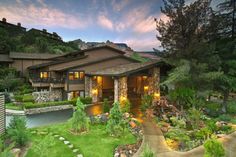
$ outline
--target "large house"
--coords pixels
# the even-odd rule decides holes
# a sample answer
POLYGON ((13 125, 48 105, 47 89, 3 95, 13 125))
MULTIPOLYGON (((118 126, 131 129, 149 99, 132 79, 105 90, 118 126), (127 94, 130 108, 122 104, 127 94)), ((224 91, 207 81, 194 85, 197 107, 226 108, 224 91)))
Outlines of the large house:
POLYGON ((160 97, 159 83, 160 75, 161 75, 160 70, 161 63, 159 60, 155 60, 145 63, 141 63, 133 59, 126 56, 124 51, 104 44, 103 46, 91 48, 51 58, 52 61, 33 65, 28 67, 27 71, 29 74, 29 80, 33 87, 38 91, 49 91, 53 95, 52 99, 56 100, 61 99, 71 99, 77 96, 88 96, 92 97, 93 102, 102 101, 104 97, 115 101, 142 97, 141 96, 146 93, 151 94, 158 98, 160 97))

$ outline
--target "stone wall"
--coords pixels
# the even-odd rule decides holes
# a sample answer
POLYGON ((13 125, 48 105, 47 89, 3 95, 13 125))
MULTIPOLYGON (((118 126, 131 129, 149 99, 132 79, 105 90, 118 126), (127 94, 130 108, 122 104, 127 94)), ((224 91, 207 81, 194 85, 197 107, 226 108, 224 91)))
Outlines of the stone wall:
POLYGON ((102 100, 100 100, 102 97, 102 77, 100 76, 99 76, 92 78, 91 81, 92 82, 90 86, 91 87, 90 92, 91 90, 92 101, 94 102, 98 102, 102 100))
POLYGON ((32 94, 34 98, 35 102, 41 103, 44 102, 54 101, 58 101, 62 100, 62 90, 60 89, 52 89, 51 91, 47 91, 33 92, 32 94))
POLYGON ((5 100, 4 95, 0 95, 0 135, 2 135, 5 131, 5 100))
POLYGON ((126 99, 127 97, 128 88, 127 87, 127 77, 121 77, 120 79, 119 77, 118 84, 118 91, 119 99, 118 97, 119 101, 124 101, 121 99, 126 99))
POLYGON ((151 76, 149 77, 148 78, 148 86, 149 86, 148 90, 148 94, 150 95, 154 95, 154 101, 156 101, 160 98, 156 95, 160 94, 160 69, 159 67, 155 67, 151 69, 150 68, 150 72, 151 76))

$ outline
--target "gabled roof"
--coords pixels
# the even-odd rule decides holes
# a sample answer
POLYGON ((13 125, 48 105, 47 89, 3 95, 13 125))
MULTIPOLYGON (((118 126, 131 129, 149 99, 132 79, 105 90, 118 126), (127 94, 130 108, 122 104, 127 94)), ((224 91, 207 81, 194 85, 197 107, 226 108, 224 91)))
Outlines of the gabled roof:
POLYGON ((86 75, 95 76, 124 76, 128 74, 130 74, 147 69, 154 66, 159 65, 163 62, 159 60, 155 60, 157 61, 153 61, 142 63, 131 63, 117 66, 100 70, 99 71, 87 72, 86 75))
POLYGON ((62 60, 58 60, 46 63, 39 64, 27 67, 29 68, 27 69, 36 69, 45 67, 58 64, 67 62, 76 60, 81 59, 88 57, 89 56, 80 56, 79 57, 64 59, 62 60))
POLYGON ((93 60, 88 60, 88 62, 79 64, 75 66, 60 68, 61 69, 57 69, 57 71, 62 71, 75 68, 86 66, 93 64, 102 62, 115 59, 118 58, 123 58, 131 61, 136 63, 140 61, 138 61, 136 60, 126 56, 122 55, 117 55, 119 56, 114 56, 106 58, 100 59, 95 59, 97 60, 91 59, 93 60))
POLYGON ((15 52, 10 52, 9 55, 10 58, 15 59, 36 59, 49 60, 53 58, 61 56, 61 55, 56 54, 42 53, 31 53, 15 52))
POLYGON ((75 52, 69 53, 61 56, 71 56, 69 55, 74 56, 79 54, 83 54, 85 52, 94 51, 92 50, 97 50, 105 48, 113 50, 123 55, 124 54, 127 52, 121 50, 117 48, 111 47, 113 46, 105 45, 101 45, 103 46, 94 47, 82 50, 75 52))

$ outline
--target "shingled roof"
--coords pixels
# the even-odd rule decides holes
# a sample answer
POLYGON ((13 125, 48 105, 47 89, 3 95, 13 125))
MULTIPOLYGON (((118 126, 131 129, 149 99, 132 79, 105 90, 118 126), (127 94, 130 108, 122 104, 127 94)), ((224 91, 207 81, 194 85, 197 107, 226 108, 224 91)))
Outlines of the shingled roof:
POLYGON ((42 53, 30 53, 14 52, 10 52, 9 55, 10 58, 17 59, 38 59, 49 60, 53 58, 61 56, 61 55, 56 54, 42 53))
POLYGON ((13 61, 11 58, 10 59, 8 54, 0 54, 0 62, 13 62, 13 61))
POLYGON ((133 63, 121 65, 113 67, 100 70, 99 71, 87 72, 86 75, 95 76, 122 76, 133 73, 147 69, 154 66, 159 65, 163 62, 159 60, 155 60, 157 61, 153 61, 142 63, 133 63))

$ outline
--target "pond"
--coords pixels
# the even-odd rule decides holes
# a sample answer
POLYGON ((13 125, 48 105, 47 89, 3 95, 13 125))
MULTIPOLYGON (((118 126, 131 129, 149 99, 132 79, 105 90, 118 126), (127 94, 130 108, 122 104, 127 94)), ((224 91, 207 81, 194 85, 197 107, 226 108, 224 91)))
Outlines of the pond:
MULTIPOLYGON (((73 109, 68 109, 66 110, 58 111, 43 113, 39 114, 29 115, 26 116, 27 126, 29 128, 41 126, 48 125, 55 123, 59 123, 64 122, 71 118, 73 114, 73 109)), ((86 107, 86 111, 88 115, 94 115, 101 114, 102 112, 102 106, 101 104, 98 104, 94 105, 86 107)), ((9 123, 12 116, 6 116, 6 125, 7 127, 9 123)))

